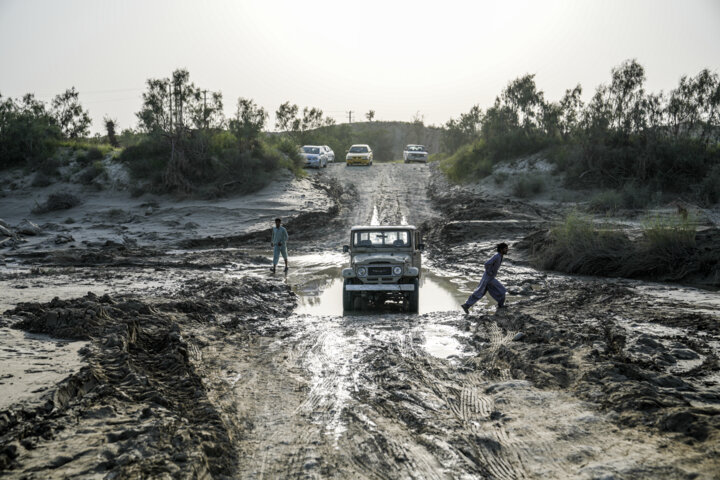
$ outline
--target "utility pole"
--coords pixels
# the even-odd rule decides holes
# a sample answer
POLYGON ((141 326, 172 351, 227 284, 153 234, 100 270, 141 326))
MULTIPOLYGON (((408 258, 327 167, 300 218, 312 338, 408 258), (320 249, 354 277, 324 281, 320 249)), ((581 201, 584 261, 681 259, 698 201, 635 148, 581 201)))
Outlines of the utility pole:
POLYGON ((203 118, 204 128, 207 129, 208 127, 208 116, 206 102, 206 98, 207 90, 203 90, 203 118))
POLYGON ((174 122, 173 115, 172 100, 173 94, 172 87, 170 83, 168 83, 167 88, 168 93, 169 111, 169 130, 172 135, 173 129, 173 120, 174 122))
POLYGON ((348 114, 348 123, 352 123, 352 116, 353 112, 352 110, 347 112, 348 114))

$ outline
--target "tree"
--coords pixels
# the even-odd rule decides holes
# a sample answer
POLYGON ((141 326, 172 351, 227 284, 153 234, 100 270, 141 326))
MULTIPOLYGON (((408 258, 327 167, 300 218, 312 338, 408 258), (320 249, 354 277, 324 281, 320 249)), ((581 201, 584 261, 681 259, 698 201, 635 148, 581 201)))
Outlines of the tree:
POLYGON ((712 129, 717 127, 720 122, 720 81, 717 75, 704 68, 695 78, 682 77, 679 85, 675 90, 671 91, 667 107, 667 112, 672 132, 675 136, 687 133, 698 135, 707 144, 710 138, 712 129))
POLYGON ((79 94, 74 86, 64 92, 56 96, 51 102, 52 112, 64 136, 72 139, 87 135, 91 124, 91 120, 87 110, 83 110, 79 100, 79 94))
POLYGON ((298 131, 300 126, 300 121, 297 117, 299 109, 296 104, 291 104, 289 101, 282 104, 275 113, 276 122, 275 123, 276 130, 281 131, 298 131))
POLYGON ((366 114, 366 119, 370 122, 372 122, 374 120, 375 116, 375 111, 373 110, 369 110, 366 114))
POLYGON ((299 108, 296 104, 290 104, 290 102, 284 102, 275 113, 276 123, 276 129, 289 135, 296 143, 306 143, 309 137, 308 133, 320 128, 334 125, 335 121, 330 117, 326 117, 321 109, 313 107, 304 107, 302 111, 302 116, 298 116, 299 108))
POLYGON ((563 139, 566 139, 579 127, 584 104, 581 98, 582 92, 582 86, 579 84, 571 90, 568 88, 559 103, 559 113, 558 126, 563 139))
POLYGON ((103 120, 105 125, 108 139, 108 142, 114 147, 119 147, 119 143, 116 136, 116 126, 117 122, 106 115, 103 120))
POLYGON ((196 89, 193 84, 190 91, 192 96, 192 100, 188 105, 190 116, 193 126, 197 129, 205 129, 203 130, 223 128, 225 121, 223 114, 223 105, 222 94, 219 92, 209 92, 205 90, 196 89), (208 99, 208 92, 210 95, 208 99))
POLYGON ((48 112, 44 103, 36 99, 33 94, 27 94, 19 100, 0 97, 0 168, 22 165, 24 163, 37 163, 43 161, 55 151, 57 141, 62 135, 55 117, 48 112))
POLYGON ((478 135, 480 126, 484 116, 482 111, 478 105, 474 105, 468 113, 461 114, 457 120, 451 118, 445 125, 445 131, 443 137, 443 143, 448 152, 452 153, 458 150, 461 146, 469 143, 476 139, 478 135))
POLYGON ((611 121, 611 127, 627 132, 639 132, 646 124, 645 110, 644 108, 645 92, 644 88, 645 76, 644 68, 634 59, 623 62, 619 67, 612 69, 612 81, 608 91, 610 106, 612 114, 611 121))
POLYGON ((222 96, 220 92, 211 92, 208 102, 207 90, 200 90, 189 78, 189 73, 185 68, 173 71, 171 78, 157 79, 147 79, 147 90, 143 95, 143 105, 137 115, 140 129, 156 139, 166 139, 169 149, 169 160, 163 175, 164 188, 172 192, 178 190, 187 192, 192 190, 192 181, 202 181, 212 169, 209 151, 210 146, 211 130, 221 128, 224 124, 222 109, 222 96))
POLYGON ((137 114, 140 129, 147 133, 157 133, 169 135, 179 130, 189 130, 193 129, 204 130, 220 128, 224 125, 222 96, 221 92, 211 92, 208 100, 207 90, 201 90, 189 81, 189 72, 185 69, 178 69, 173 72, 171 78, 155 79, 147 79, 147 90, 143 95, 143 105, 137 114))
POLYGON ((526 131, 538 128, 540 124, 542 113, 545 108, 545 104, 543 92, 537 90, 534 80, 534 75, 528 74, 510 82, 500 96, 500 105, 508 107, 511 112, 517 116, 518 122, 526 131))
POLYGON ((575 88, 566 90, 564 95, 559 102, 544 103, 541 118, 541 125, 546 135, 550 138, 558 138, 566 140, 575 132, 579 125, 581 116, 583 109, 583 103, 581 97, 582 89, 579 83, 575 88))
POLYGON ((256 147, 259 136, 263 129, 268 117, 267 113, 262 107, 258 107, 252 99, 239 98, 237 104, 235 117, 229 121, 229 129, 234 134, 238 141, 241 150, 250 150, 256 147))

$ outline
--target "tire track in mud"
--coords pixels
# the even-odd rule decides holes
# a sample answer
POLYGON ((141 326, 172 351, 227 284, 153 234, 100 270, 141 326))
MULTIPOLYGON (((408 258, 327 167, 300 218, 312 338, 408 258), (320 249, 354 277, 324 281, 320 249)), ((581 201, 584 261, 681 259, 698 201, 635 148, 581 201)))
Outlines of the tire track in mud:
MULTIPOLYGON (((495 478, 506 480, 527 478, 523 461, 517 444, 522 444, 516 440, 510 443, 510 436, 500 423, 494 422, 491 428, 486 427, 493 421, 492 415, 497 413, 493 399, 481 392, 481 385, 487 382, 480 373, 471 373, 464 378, 467 384, 458 390, 451 386, 449 390, 436 388, 443 381, 436 377, 428 378, 422 370, 416 370, 417 375, 425 377, 423 383, 430 385, 434 393, 447 404, 451 411, 467 433, 466 443, 470 445, 477 458, 481 460, 482 467, 495 478)), ((504 332, 495 322, 491 322, 488 329, 490 340, 488 351, 493 355, 493 361, 500 347, 512 340, 516 332, 510 331, 504 332)), ((438 362, 438 367, 427 370, 433 372, 441 368, 450 370, 444 372, 444 377, 452 379, 454 375, 454 366, 438 362)), ((499 372, 502 381, 510 378, 510 369, 492 369, 499 372)))
POLYGON ((424 165, 386 164, 377 164, 370 167, 344 167, 340 166, 328 170, 327 174, 346 186, 353 186, 358 195, 352 208, 348 213, 348 225, 371 224, 374 219, 379 224, 400 224, 405 223, 417 225, 439 215, 427 195, 427 188, 430 178, 430 169, 424 165), (377 216, 373 215, 376 210, 377 216))

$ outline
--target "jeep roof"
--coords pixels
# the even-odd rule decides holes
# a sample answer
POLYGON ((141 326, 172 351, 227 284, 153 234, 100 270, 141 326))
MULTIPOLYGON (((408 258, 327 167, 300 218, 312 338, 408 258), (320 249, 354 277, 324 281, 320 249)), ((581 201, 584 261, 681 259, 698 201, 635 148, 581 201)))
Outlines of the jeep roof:
POLYGON ((407 229, 411 229, 416 230, 417 228, 413 225, 390 225, 374 226, 359 225, 351 227, 351 231, 362 230, 390 230, 407 229))

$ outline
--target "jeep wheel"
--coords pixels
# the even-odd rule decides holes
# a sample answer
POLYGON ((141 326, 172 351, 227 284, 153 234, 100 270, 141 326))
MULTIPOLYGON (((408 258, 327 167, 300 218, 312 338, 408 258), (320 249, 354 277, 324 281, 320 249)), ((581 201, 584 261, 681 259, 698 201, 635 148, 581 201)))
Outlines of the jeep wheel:
POLYGON ((346 278, 343 283, 343 311, 352 311, 354 306, 354 300, 352 292, 346 291, 346 286, 351 283, 346 278))
POLYGON ((419 309, 419 282, 416 278, 413 283, 415 289, 410 293, 409 298, 408 311, 411 313, 418 313, 419 309))

